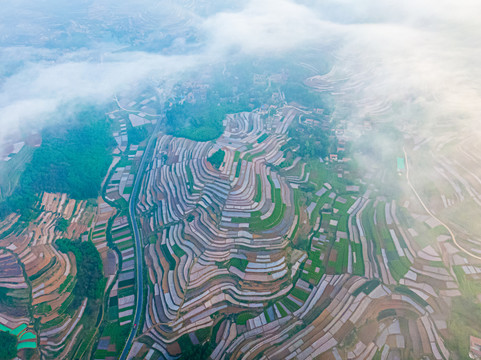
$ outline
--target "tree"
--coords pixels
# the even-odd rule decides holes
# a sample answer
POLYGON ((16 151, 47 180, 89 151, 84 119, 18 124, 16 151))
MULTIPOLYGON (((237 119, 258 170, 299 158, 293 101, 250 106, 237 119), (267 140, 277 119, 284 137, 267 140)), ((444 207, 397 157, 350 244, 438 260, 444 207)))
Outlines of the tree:
POLYGON ((68 229, 69 223, 69 221, 62 217, 60 217, 57 221, 56 225, 56 229, 62 232, 64 232, 68 229))
POLYGON ((212 351, 212 350, 211 346, 209 342, 206 342, 206 343, 199 345, 192 346, 185 350, 185 352, 182 348, 183 351, 181 356, 179 360, 204 360, 208 359, 212 351))
POLYGON ((73 252, 76 258, 77 270, 77 280, 73 292, 76 296, 75 303, 79 304, 81 299, 85 297, 93 299, 97 298, 101 292, 102 280, 103 276, 102 271, 102 261, 98 252, 94 244, 89 241, 71 241, 67 239, 59 239, 55 242, 60 251, 64 253, 73 252))
POLYGON ((105 119, 105 113, 89 108, 77 114, 64 125, 46 127, 42 133, 42 146, 34 151, 31 162, 27 164, 16 188, 10 197, 0 204, 0 217, 11 212, 19 212, 22 216, 22 220, 29 221, 38 215, 34 205, 38 199, 38 195, 44 191, 53 192, 67 193, 74 199, 94 198, 98 196, 102 180, 106 173, 112 160, 111 149, 113 142, 110 129, 110 124, 105 119))
POLYGON ((16 357, 17 353, 17 337, 7 332, 1 331, 0 332, 0 360, 10 360, 16 357))
POLYGON ((144 126, 140 126, 138 127, 129 127, 127 131, 129 140, 132 144, 138 144, 140 143, 147 138, 148 134, 148 129, 144 126))
POLYGON ((224 159, 225 153, 226 152, 221 149, 219 149, 207 159, 216 169, 219 169, 224 159))
POLYGON ((225 108, 216 104, 211 101, 206 101, 208 102, 192 104, 185 102, 182 104, 174 104, 166 113, 166 121, 167 133, 171 134, 177 137, 183 137, 197 141, 204 141, 213 140, 219 137, 223 131, 223 120, 226 114, 225 108))

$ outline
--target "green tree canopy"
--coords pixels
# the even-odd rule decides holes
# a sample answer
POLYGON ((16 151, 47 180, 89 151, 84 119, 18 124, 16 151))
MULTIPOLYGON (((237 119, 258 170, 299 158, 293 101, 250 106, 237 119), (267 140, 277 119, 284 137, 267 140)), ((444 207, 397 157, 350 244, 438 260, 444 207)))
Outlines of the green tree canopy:
POLYGON ((208 359, 212 351, 212 350, 211 346, 209 342, 206 342, 206 343, 199 345, 192 346, 187 349, 186 350, 182 349, 182 354, 179 360, 204 360, 208 359))
POLYGON ((10 360, 16 357, 17 353, 17 337, 7 332, 1 331, 0 332, 0 360, 10 360))
POLYGON ((225 153, 226 152, 221 149, 219 149, 207 159, 216 169, 220 169, 219 168, 224 160, 225 153))
POLYGON ((61 252, 66 253, 73 252, 76 258, 77 270, 77 281, 73 291, 76 296, 76 303, 77 305, 82 298, 86 297, 94 299, 98 297, 101 292, 102 281, 103 276, 102 269, 102 261, 98 252, 95 246, 92 242, 79 240, 73 241, 64 238, 56 240, 56 244, 61 252))
POLYGON ((19 212, 29 221, 33 216, 34 204, 38 196, 42 191, 68 193, 72 198, 79 199, 93 198, 98 196, 102 180, 107 171, 112 159, 111 150, 113 140, 110 131, 110 125, 103 112, 92 108, 88 108, 59 125, 47 127, 42 133, 42 145, 34 152, 31 162, 27 165, 13 194, 4 202, 0 206, 0 215, 15 211, 19 212))

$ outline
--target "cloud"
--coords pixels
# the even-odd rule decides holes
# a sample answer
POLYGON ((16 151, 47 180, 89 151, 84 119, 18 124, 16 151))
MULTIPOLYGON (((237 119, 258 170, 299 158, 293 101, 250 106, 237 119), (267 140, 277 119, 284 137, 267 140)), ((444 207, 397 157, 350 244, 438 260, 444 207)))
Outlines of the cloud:
POLYGON ((336 86, 338 93, 337 101, 348 107, 352 118, 378 115, 386 118, 409 122, 414 117, 429 125, 450 118, 474 120, 479 113, 481 94, 479 58, 481 54, 479 14, 481 10, 481 3, 474 0, 408 0, 401 2, 376 0, 354 1, 275 0, 198 2, 183 6, 169 1, 116 2, 109 0, 86 0, 81 3, 69 3, 49 0, 30 7, 20 1, 5 5, 1 19, 0 53, 2 57, 0 65, 0 141, 20 125, 43 121, 62 104, 77 101, 105 102, 124 89, 153 80, 177 79, 188 71, 202 71, 212 64, 238 59, 243 56, 284 57, 286 61, 297 62, 296 56, 309 52, 320 58, 329 57, 333 70, 324 78, 336 86))
POLYGON ((105 103, 112 100, 115 94, 121 92, 129 87, 153 78, 158 79, 173 77, 189 69, 194 65, 198 65, 197 59, 193 57, 173 56, 165 56, 145 53, 130 52, 106 56, 106 62, 80 61, 69 61, 51 64, 47 63, 33 63, 26 66, 20 71, 5 80, 0 89, 0 126, 2 130, 1 136, 7 138, 9 133, 16 131, 26 124, 31 124, 37 126, 42 125, 49 120, 49 115, 55 116, 54 112, 62 106, 76 102, 98 104, 105 103))
POLYGON ((316 36, 311 30, 318 27, 319 23, 306 7, 283 0, 279 2, 267 1, 251 2, 241 9, 224 5, 222 10, 205 14, 206 9, 182 8, 175 6, 162 7, 157 3, 146 1, 140 3, 103 1, 88 2, 86 9, 58 4, 50 18, 47 10, 54 2, 48 2, 46 7, 37 6, 23 13, 20 4, 13 5, 10 12, 19 11, 20 32, 5 30, 4 38, 9 41, 20 34, 28 40, 19 55, 12 46, 5 46, 0 50, 5 54, 16 54, 15 58, 4 62, 4 79, 0 86, 0 124, 2 131, 0 138, 7 138, 9 133, 18 129, 21 125, 34 122, 38 125, 48 120, 48 113, 67 103, 75 101, 101 103, 109 100, 117 93, 133 85, 141 85, 150 80, 159 81, 178 78, 187 71, 199 70, 218 62, 227 61, 234 47, 236 56, 253 55, 263 55, 270 51, 283 52, 304 44, 316 36), (170 36, 175 38, 160 51, 131 51, 138 47, 139 34, 144 34, 154 43, 170 36), (97 38, 106 33, 116 33, 117 38, 109 41, 97 38), (190 50, 185 41, 187 35, 198 39, 190 50), (99 27, 98 21, 109 14, 105 27, 99 27), (306 21, 307 16, 311 23, 309 27, 297 26, 300 21, 306 21), (61 24, 49 25, 49 21, 59 20, 61 24), (25 30, 32 29, 39 37, 25 30), (84 47, 79 47, 79 37, 84 47), (39 46, 38 37, 43 39, 39 46), (59 42, 58 38, 68 38, 59 42))
POLYGON ((266 0, 262 1, 250 1, 242 11, 236 12, 222 12, 207 19, 202 25, 202 29, 209 34, 208 43, 214 50, 227 51, 232 48, 237 49, 242 53, 253 54, 271 55, 293 50, 302 50, 302 47, 318 43, 320 38, 333 35, 335 24, 323 21, 312 11, 308 7, 286 0, 266 0))
POLYGON ((315 3, 308 1, 303 3, 313 8, 321 19, 336 22, 339 33, 339 46, 334 52, 335 59, 332 72, 323 79, 339 86, 337 101, 349 107, 351 120, 371 116, 384 121, 394 121, 400 125, 415 124, 420 132, 424 128, 430 131, 439 123, 464 124, 478 124, 481 107, 481 68, 478 60, 481 55, 481 44, 479 37, 481 26, 477 15, 481 10, 481 3, 469 0, 459 2, 448 0, 437 1, 425 0, 417 1, 409 0, 401 2, 369 0, 359 2, 344 0, 315 3))

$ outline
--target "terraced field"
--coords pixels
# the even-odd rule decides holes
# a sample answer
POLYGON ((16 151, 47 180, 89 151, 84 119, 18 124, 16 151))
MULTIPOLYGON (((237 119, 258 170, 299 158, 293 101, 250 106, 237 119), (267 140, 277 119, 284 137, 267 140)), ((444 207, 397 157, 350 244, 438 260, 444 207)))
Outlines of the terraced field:
MULTIPOLYGON (((144 176, 137 206, 143 231, 145 260, 148 270, 145 320, 129 355, 138 358, 157 356, 172 357, 200 344, 209 344, 213 359, 232 358, 314 358, 320 355, 354 359, 370 359, 396 350, 407 356, 421 357, 430 353, 435 359, 449 358, 450 352, 444 343, 451 338, 447 325, 450 315, 443 311, 449 298, 461 295, 456 278, 445 268, 448 260, 444 247, 419 243, 415 229, 424 225, 410 218, 408 228, 405 207, 383 196, 378 189, 368 188, 361 175, 352 170, 348 159, 330 162, 298 159, 284 167, 283 162, 290 158, 287 131, 290 125, 300 120, 301 111, 285 105, 270 112, 256 111, 228 115, 224 121, 225 132, 217 141, 206 143, 159 134, 152 159, 144 176), (208 158, 220 148, 226 153, 218 169, 208 162, 208 158)), ((346 141, 342 131, 336 129, 333 141, 346 141)))
MULTIPOLYGON (((464 307, 481 302, 479 282, 481 267, 476 251, 475 224, 463 230, 447 217, 461 206, 476 209, 477 174, 455 177, 432 191, 421 186, 431 173, 420 171, 420 164, 409 157, 424 142, 406 137, 405 157, 395 156, 391 173, 362 170, 345 152, 351 138, 344 122, 331 123, 321 112, 286 104, 269 105, 252 111, 226 115, 223 135, 214 141, 200 142, 155 132, 153 136, 153 153, 145 138, 134 143, 127 134, 127 121, 152 101, 150 96, 111 113, 117 145, 109 171, 104 180, 102 196, 89 200, 73 200, 66 194, 42 193, 36 218, 23 229, 18 216, 13 213, 0 223, 0 329, 18 337, 18 354, 49 358, 119 358, 131 333, 136 333, 132 346, 126 348, 130 358, 172 358, 206 350, 212 359, 317 359, 378 359, 397 354, 403 358, 447 359, 468 349, 468 333, 477 334, 476 326, 466 326, 464 307), (77 292, 83 270, 74 252, 61 252, 55 242, 63 238, 91 242, 100 256, 102 277, 98 292, 93 298, 77 292), (329 134, 330 154, 324 157, 298 156, 305 143, 294 143, 291 130, 294 126, 320 127, 329 134), (141 320, 135 321, 138 288, 144 295, 141 320), (396 179, 396 186, 407 188, 391 197, 385 179, 396 179), (137 248, 133 222, 138 223, 142 248, 137 248), (145 284, 137 284, 136 270, 144 271, 145 284), (141 182, 138 197, 132 195, 136 178, 141 182), (145 172, 137 172, 142 158, 148 161, 145 172), (137 264, 137 250, 143 254, 143 264, 137 264), (129 202, 137 212, 129 218, 129 202), (419 189, 417 196, 408 185, 419 189), (453 239, 451 225, 458 238, 453 239)), ((455 147, 467 157, 466 163, 446 160, 436 165, 439 173, 459 174, 466 167, 475 168, 477 156, 462 143, 455 147)), ((141 113, 131 124, 154 122, 154 116, 141 113)), ((321 90, 322 79, 316 78, 305 82, 321 90)), ((445 143, 441 143, 434 159, 442 159, 445 143)))

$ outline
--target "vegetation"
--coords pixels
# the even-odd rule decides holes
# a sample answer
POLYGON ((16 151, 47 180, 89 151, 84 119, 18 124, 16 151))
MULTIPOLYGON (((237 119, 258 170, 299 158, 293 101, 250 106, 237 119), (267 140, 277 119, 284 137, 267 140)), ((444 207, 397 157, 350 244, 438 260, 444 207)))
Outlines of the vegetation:
POLYGON ((258 203, 261 201, 262 195, 262 183, 261 179, 260 174, 256 174, 256 194, 254 199, 253 200, 253 201, 258 203))
POLYGON ((395 287, 395 290, 400 293, 406 295, 410 297, 416 302, 424 307, 430 306, 429 305, 429 304, 417 294, 407 287, 408 286, 403 285, 399 285, 395 287))
POLYGON ((377 320, 380 321, 388 317, 392 317, 396 316, 396 310, 394 309, 386 309, 382 310, 378 313, 377 320))
POLYGON ((313 90, 302 84, 296 82, 290 81, 281 87, 287 101, 291 102, 295 102, 306 106, 312 108, 322 108, 326 114, 330 114, 333 109, 329 98, 324 94, 321 95, 319 92, 313 90))
POLYGON ((183 137, 197 141, 207 141, 216 139, 223 133, 223 119, 228 112, 228 108, 219 104, 212 95, 204 102, 199 102, 192 104, 188 102, 178 103, 174 104, 166 113, 166 129, 169 134, 179 137, 183 137))
POLYGON ((208 359, 213 350, 211 344, 207 342, 207 343, 202 344, 188 347, 184 352, 183 348, 182 354, 179 360, 204 360, 208 359))
POLYGON ((144 125, 145 126, 132 127, 132 126, 128 128, 127 132, 129 141, 134 144, 138 144, 140 143, 147 138, 148 134, 148 130, 146 126, 144 125))
POLYGON ((99 297, 102 291, 102 282, 103 277, 102 270, 102 262, 99 254, 93 242, 76 240, 77 241, 71 241, 67 239, 60 239, 55 242, 60 251, 64 253, 73 252, 76 258, 77 270, 77 281, 73 291, 75 298, 72 306, 78 306, 82 298, 87 297, 93 299, 95 299, 99 297))
POLYGON ((26 166, 26 164, 30 162, 34 152, 35 148, 26 144, 12 159, 8 161, 4 161, 0 162, 0 202, 4 201, 4 200, 10 196, 15 189, 22 174, 26 166))
POLYGON ((237 268, 242 271, 245 271, 247 267, 248 263, 248 260, 244 259, 235 258, 231 258, 228 263, 230 265, 228 266, 233 266, 237 268))
POLYGON ((257 139, 257 143, 261 143, 268 138, 269 135, 266 133, 265 133, 257 139))
POLYGON ((172 256, 166 244, 162 244, 160 247, 163 255, 168 264, 170 269, 175 269, 176 263, 175 259, 172 256))
POLYGON ((362 285, 354 291, 352 295, 355 296, 359 295, 362 291, 363 292, 368 295, 369 294, 380 284, 380 280, 378 279, 371 279, 373 280, 369 280, 362 285))
POLYGON ((209 157, 206 159, 217 169, 219 169, 223 161, 224 161, 225 153, 226 152, 221 149, 219 149, 213 154, 209 157))
POLYGON ((207 328, 203 328, 196 331, 195 330, 195 334, 198 340, 202 343, 210 338, 211 332, 211 328, 209 327, 207 328))
POLYGON ((69 221, 66 219, 62 217, 61 217, 57 220, 56 229, 58 230, 62 232, 68 231, 67 230, 69 225, 69 221))
POLYGON ((52 309, 51 305, 50 305, 46 303, 42 303, 37 306, 37 313, 40 314, 48 314, 52 309))
POLYGON ((66 278, 65 280, 60 286, 58 291, 61 293, 65 290, 70 283, 72 281, 73 277, 70 273, 66 278))
POLYGON ((447 344, 451 349, 455 350, 461 359, 469 359, 468 355, 469 351, 469 337, 472 336, 481 337, 481 305, 476 303, 472 298, 456 297, 453 300, 451 316, 448 325, 449 330, 452 337, 448 339, 447 344))
POLYGON ((39 271, 29 277, 30 281, 33 281, 39 278, 49 271, 56 263, 57 261, 57 257, 52 257, 47 265, 45 266, 39 271))
POLYGON ((0 204, 0 216, 17 210, 27 222, 36 216, 35 204, 38 194, 44 191, 67 193, 73 198, 78 199, 92 198, 97 196, 100 190, 101 182, 107 171, 111 161, 110 147, 112 146, 112 140, 110 132, 110 126, 103 113, 95 109, 88 109, 78 114, 65 125, 47 127, 42 133, 42 145, 34 152, 31 163, 27 164, 17 187, 10 197, 0 204))
POLYGON ((305 291, 300 289, 300 288, 295 287, 292 291, 291 294, 297 298, 298 299, 304 301, 306 301, 309 296, 309 293, 305 292, 305 291))
POLYGON ((0 360, 9 360, 15 358, 17 354, 17 340, 16 336, 13 335, 8 333, 9 332, 0 331, 0 344, 2 344, 0 347, 0 360))
POLYGON ((236 323, 240 325, 245 325, 249 319, 251 319, 255 317, 255 314, 248 312, 244 312, 240 314, 237 317, 236 323))
POLYGON ((306 157, 312 157, 323 158, 328 155, 330 143, 325 130, 319 126, 304 124, 300 124, 295 127, 290 127, 288 134, 290 139, 285 148, 296 149, 297 156, 306 157))

